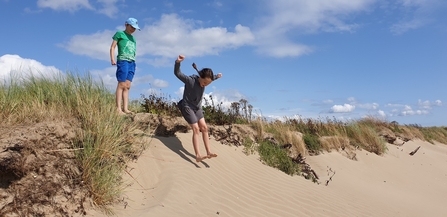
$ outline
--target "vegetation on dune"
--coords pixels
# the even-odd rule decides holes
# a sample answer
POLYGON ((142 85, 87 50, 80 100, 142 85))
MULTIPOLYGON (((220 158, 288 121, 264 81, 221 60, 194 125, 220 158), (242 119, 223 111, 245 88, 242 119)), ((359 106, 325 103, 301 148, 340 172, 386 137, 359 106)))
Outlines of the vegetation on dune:
MULTIPOLYGON (((139 127, 129 116, 119 116, 116 111, 114 94, 107 90, 102 83, 95 82, 89 74, 83 75, 68 73, 49 78, 30 76, 13 78, 0 85, 0 126, 30 125, 47 121, 68 120, 78 129, 71 142, 70 151, 73 151, 80 172, 77 177, 69 177, 76 183, 88 189, 88 194, 95 204, 105 207, 110 204, 122 193, 121 176, 128 161, 135 158, 137 150, 142 149, 136 143, 137 138, 133 132, 139 127)), ((224 126, 221 138, 225 138, 233 145, 242 145, 246 154, 259 154, 260 160, 266 164, 291 175, 299 174, 313 180, 317 179, 304 161, 304 156, 320 154, 324 151, 347 151, 361 149, 380 155, 386 152, 386 142, 392 143, 398 140, 407 141, 413 139, 419 139, 434 143, 435 141, 447 144, 447 127, 422 127, 418 125, 401 125, 372 117, 346 122, 330 119, 287 118, 283 121, 270 121, 258 115, 254 115, 253 106, 244 99, 232 103, 228 109, 220 103, 216 103, 211 95, 210 99, 204 99, 203 108, 207 122, 211 126, 224 126), (236 138, 232 132, 239 124, 249 128, 251 133, 246 133, 236 138)), ((169 96, 161 94, 151 94, 131 103, 134 111, 172 117, 181 117, 176 102, 169 96)), ((22 206, 14 200, 10 206, 22 206)), ((215 131, 209 134, 216 136, 215 131)))
MULTIPOLYGON (((30 125, 48 121, 68 120, 74 126, 80 126, 71 142, 73 147, 66 151, 74 152, 80 172, 78 177, 68 177, 76 183, 83 186, 88 192, 94 203, 101 206, 111 203, 121 192, 121 176, 127 162, 134 154, 130 132, 135 128, 134 123, 127 118, 117 114, 114 104, 115 97, 100 83, 95 82, 89 74, 83 75, 68 73, 49 78, 32 76, 14 77, 0 86, 0 126, 30 125)), ((18 197, 10 205, 20 207, 33 206, 30 204, 17 204, 18 197)), ((39 170, 38 167, 32 170, 39 170)), ((25 171, 29 173, 34 171, 25 171)))
MULTIPOLYGON (((229 108, 224 108, 221 103, 215 103, 211 95, 210 99, 204 99, 203 107, 207 123, 214 125, 226 125, 225 131, 231 131, 231 126, 240 124, 250 127, 253 131, 253 135, 240 137, 240 141, 229 142, 235 145, 243 145, 245 154, 259 153, 261 161, 268 165, 275 167, 290 175, 299 174, 312 178, 302 172, 306 165, 301 158, 306 155, 316 155, 326 151, 344 151, 362 149, 380 155, 384 154, 387 150, 386 143, 394 143, 399 140, 405 142, 414 139, 424 140, 432 143, 439 142, 447 145, 447 127, 422 127, 418 125, 400 125, 396 122, 390 122, 374 117, 370 117, 346 122, 334 119, 287 118, 283 121, 274 120, 270 121, 262 117, 253 114, 253 106, 249 104, 247 100, 242 99, 238 102, 233 102, 229 108), (292 166, 291 162, 296 164, 292 166)), ((175 103, 171 98, 151 96, 143 99, 144 111, 159 114, 169 114, 180 117, 175 103), (146 105, 152 105, 151 109, 146 105)), ((347 154, 354 160, 355 155, 347 154)))

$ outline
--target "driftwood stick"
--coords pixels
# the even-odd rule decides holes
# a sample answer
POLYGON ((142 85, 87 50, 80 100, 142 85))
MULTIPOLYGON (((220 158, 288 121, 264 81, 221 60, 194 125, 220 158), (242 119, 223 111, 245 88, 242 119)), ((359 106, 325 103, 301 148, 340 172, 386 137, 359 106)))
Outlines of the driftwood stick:
POLYGON ((412 157, 414 154, 417 154, 415 153, 419 150, 420 146, 418 146, 415 150, 409 153, 412 157))
POLYGON ((58 152, 69 151, 73 151, 82 150, 85 148, 77 148, 73 149, 64 149, 50 150, 46 150, 46 152, 58 152))
POLYGON ((319 179, 318 174, 317 176, 316 172, 312 169, 310 170, 313 175, 314 175, 316 179, 319 179))
POLYGON ((334 171, 330 168, 328 168, 328 174, 329 176, 330 172, 334 173, 329 177, 328 181, 327 179, 325 185, 328 186, 329 182, 332 181, 332 177, 335 175, 335 171, 334 171))

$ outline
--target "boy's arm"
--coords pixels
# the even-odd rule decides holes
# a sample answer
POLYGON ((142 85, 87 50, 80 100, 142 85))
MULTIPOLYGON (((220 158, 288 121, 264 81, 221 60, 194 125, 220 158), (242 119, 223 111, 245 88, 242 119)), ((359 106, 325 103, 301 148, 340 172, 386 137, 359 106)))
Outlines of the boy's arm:
POLYGON ((116 65, 115 56, 115 48, 117 44, 117 41, 115 40, 113 40, 110 48, 110 57, 111 63, 112 65, 116 65))

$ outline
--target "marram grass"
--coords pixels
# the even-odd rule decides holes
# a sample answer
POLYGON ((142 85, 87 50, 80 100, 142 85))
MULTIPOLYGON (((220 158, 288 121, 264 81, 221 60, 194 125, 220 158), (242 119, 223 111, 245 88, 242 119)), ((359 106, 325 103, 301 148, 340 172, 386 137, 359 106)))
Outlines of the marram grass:
POLYGON ((88 188, 94 202, 98 205, 108 205, 122 193, 121 176, 126 162, 127 156, 132 150, 129 137, 131 131, 136 127, 127 118, 117 114, 115 106, 115 96, 100 82, 94 81, 89 73, 81 75, 68 72, 54 75, 50 77, 29 75, 25 76, 11 75, 11 79, 0 85, 0 123, 4 125, 22 125, 55 120, 64 120, 74 122, 81 126, 76 136, 76 141, 73 141, 73 147, 76 152, 77 159, 81 172, 81 177, 83 185, 88 188))

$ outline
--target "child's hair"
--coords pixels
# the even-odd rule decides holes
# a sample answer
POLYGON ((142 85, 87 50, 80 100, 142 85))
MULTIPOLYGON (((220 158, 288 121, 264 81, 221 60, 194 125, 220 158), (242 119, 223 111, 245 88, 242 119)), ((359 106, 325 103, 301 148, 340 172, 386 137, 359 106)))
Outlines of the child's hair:
POLYGON ((193 67, 198 73, 201 79, 202 78, 211 78, 209 79, 214 80, 214 76, 213 72, 211 68, 204 68, 199 71, 197 68, 196 64, 194 62, 192 65, 193 67))

